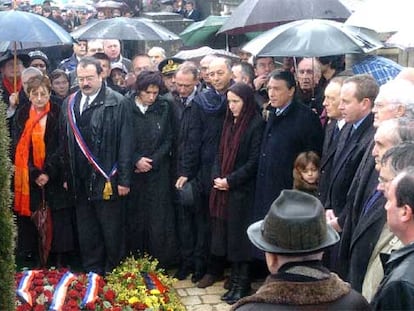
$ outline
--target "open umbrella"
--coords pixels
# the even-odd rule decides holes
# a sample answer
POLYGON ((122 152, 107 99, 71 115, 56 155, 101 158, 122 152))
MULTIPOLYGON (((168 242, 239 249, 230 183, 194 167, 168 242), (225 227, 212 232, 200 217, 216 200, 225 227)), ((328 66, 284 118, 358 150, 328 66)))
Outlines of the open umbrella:
POLYGON ((230 17, 219 31, 231 34, 237 34, 256 31, 264 31, 281 24, 297 20, 314 18, 319 19, 330 19, 340 21, 344 21, 350 16, 351 12, 338 0, 244 0, 234 11, 230 17))
POLYGON ((51 46, 61 44, 72 44, 73 40, 69 33, 60 26, 51 20, 36 14, 14 10, 0 12, 0 41, 9 41, 21 43, 37 42, 43 46, 51 46))
MULTIPOLYGON (((14 10, 0 12, 0 42, 12 42, 15 59, 15 66, 17 66, 16 50, 21 46, 27 45, 31 47, 37 44, 44 47, 65 44, 72 44, 73 40, 69 33, 60 26, 51 20, 36 14, 14 10)), ((16 89, 16 78, 15 80, 15 91, 16 89)))
POLYGON ((118 17, 114 18, 101 20, 95 20, 85 25, 71 33, 74 38, 81 39, 108 39, 131 40, 140 41, 138 40, 157 41, 181 40, 180 37, 163 27, 155 23, 148 19, 142 18, 137 18, 118 17))
POLYGON ((205 46, 197 49, 187 50, 183 50, 177 53, 174 57, 175 57, 187 60, 197 61, 204 57, 205 56, 209 55, 213 55, 222 56, 230 58, 234 60, 238 60, 239 58, 237 55, 222 49, 213 49, 209 47, 205 46))
POLYGON ((374 30, 379 33, 395 32, 401 29, 412 20, 412 14, 413 2, 408 0, 367 0, 362 3, 352 14, 346 21, 345 24, 374 30))
POLYGON ((403 50, 413 49, 414 47, 414 39, 413 32, 414 26, 412 22, 411 21, 411 25, 409 24, 408 24, 389 38, 388 38, 386 42, 387 46, 393 47, 397 47, 403 50))
POLYGON ((123 11, 130 10, 127 4, 123 2, 121 2, 110 0, 104 0, 106 1, 102 1, 98 2, 94 5, 96 9, 119 9, 123 11))
POLYGON ((368 53, 383 46, 381 42, 364 34, 357 28, 345 25, 334 21, 313 19, 297 21, 282 25, 269 30, 252 40, 243 47, 243 50, 259 56, 297 56, 310 57, 336 55, 352 53, 368 53))
POLYGON ((210 39, 215 36, 217 32, 229 17, 230 16, 219 16, 211 15, 204 20, 197 22, 190 25, 180 33, 180 37, 182 38, 184 45, 189 46, 195 46, 204 44, 210 39))

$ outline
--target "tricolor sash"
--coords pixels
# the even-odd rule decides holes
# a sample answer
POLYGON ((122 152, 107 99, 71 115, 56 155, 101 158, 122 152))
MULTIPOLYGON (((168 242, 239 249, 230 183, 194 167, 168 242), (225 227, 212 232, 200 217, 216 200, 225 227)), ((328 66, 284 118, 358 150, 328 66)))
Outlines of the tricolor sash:
POLYGON ((113 195, 112 187, 110 180, 117 172, 117 163, 114 164, 108 175, 99 164, 87 145, 82 136, 76 124, 76 119, 74 111, 75 97, 77 93, 71 95, 68 101, 67 110, 69 123, 74 134, 75 139, 80 149, 88 161, 96 171, 100 173, 106 180, 103 192, 103 200, 109 200, 111 195, 113 195))

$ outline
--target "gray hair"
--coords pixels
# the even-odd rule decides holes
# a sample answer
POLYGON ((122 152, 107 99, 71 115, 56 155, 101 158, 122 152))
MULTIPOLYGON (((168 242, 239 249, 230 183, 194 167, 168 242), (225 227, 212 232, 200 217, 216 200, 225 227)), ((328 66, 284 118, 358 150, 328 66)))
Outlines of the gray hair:
POLYGON ((27 67, 29 68, 25 68, 22 72, 21 75, 23 76, 30 75, 34 75, 43 76, 43 72, 39 69, 35 67, 27 67))
POLYGON ((413 166, 414 164, 414 142, 407 142, 395 146, 386 151, 381 160, 382 164, 383 165, 390 161, 390 166, 391 170, 395 176, 408 167, 413 166))
POLYGON ((374 102, 380 102, 385 101, 390 104, 396 107, 401 106, 405 108, 405 116, 411 119, 414 119, 414 85, 410 82, 406 80, 401 79, 397 79, 388 82, 380 87, 378 95, 374 102))

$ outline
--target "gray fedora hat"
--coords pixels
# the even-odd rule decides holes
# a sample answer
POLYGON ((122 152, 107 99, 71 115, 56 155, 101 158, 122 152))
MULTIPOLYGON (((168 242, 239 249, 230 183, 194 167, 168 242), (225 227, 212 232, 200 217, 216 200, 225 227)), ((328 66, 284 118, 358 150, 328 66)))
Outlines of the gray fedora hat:
POLYGON ((315 197, 304 192, 296 190, 283 190, 280 195, 273 203, 264 219, 254 223, 248 227, 247 232, 250 240, 256 247, 266 252, 279 254, 292 255, 305 254, 314 253, 333 245, 339 241, 339 235, 326 221, 324 209, 320 201, 315 197))

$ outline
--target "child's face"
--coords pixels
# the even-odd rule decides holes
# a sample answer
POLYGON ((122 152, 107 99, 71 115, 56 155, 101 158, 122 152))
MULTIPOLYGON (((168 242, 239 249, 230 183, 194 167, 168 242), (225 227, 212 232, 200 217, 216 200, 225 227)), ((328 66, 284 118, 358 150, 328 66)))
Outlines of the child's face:
POLYGON ((319 178, 319 172, 315 165, 311 163, 309 163, 304 170, 301 171, 301 176, 303 180, 310 184, 316 184, 319 178))

